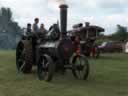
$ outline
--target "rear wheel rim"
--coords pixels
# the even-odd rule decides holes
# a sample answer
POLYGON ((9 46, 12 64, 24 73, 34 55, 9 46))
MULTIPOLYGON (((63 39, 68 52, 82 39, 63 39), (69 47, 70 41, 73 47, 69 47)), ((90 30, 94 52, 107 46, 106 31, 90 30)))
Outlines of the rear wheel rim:
POLYGON ((18 72, 22 72, 25 65, 25 62, 24 55, 25 57, 24 50, 23 46, 20 45, 17 50, 17 68, 18 72))

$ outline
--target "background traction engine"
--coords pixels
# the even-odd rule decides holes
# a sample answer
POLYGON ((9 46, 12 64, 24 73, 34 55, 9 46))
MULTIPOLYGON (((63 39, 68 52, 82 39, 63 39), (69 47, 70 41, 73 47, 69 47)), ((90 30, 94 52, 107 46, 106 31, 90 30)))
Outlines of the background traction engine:
POLYGON ((85 22, 85 24, 81 23, 77 24, 74 25, 72 30, 68 31, 69 34, 70 32, 71 37, 79 37, 80 39, 81 49, 82 53, 86 56, 91 56, 95 58, 98 58, 100 54, 100 50, 97 43, 96 42, 100 36, 101 33, 105 31, 105 29, 99 26, 94 25, 90 25, 90 24, 89 22, 85 22))

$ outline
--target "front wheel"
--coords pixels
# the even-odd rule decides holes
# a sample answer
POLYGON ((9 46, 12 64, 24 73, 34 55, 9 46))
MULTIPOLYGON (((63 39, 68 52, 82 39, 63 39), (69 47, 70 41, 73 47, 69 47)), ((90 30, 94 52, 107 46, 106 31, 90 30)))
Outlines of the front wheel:
POLYGON ((55 64, 54 66, 53 61, 50 56, 45 54, 46 55, 42 55, 39 57, 39 61, 37 65, 37 72, 39 80, 51 81, 54 73, 54 70, 55 66, 54 68, 55 64))
POLYGON ((76 56, 78 55, 74 56, 73 55, 72 64, 72 72, 75 78, 85 80, 88 78, 89 72, 89 64, 87 59, 84 55, 76 56))

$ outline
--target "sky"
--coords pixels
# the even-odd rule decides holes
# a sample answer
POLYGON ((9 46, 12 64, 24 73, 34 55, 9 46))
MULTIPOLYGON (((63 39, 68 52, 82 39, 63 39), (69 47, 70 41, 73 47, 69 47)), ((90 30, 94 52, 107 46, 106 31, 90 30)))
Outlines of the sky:
POLYGON ((59 10, 58 6, 62 3, 64 3, 68 4, 69 8, 68 9, 68 29, 72 29, 72 25, 79 23, 90 22, 91 25, 97 25, 102 27, 105 28, 105 34, 110 34, 116 31, 116 25, 119 24, 128 27, 128 0, 0 0, 0 7, 8 7, 12 9, 13 13, 13 19, 18 22, 20 26, 25 27, 28 22, 32 23, 34 22, 34 18, 36 17, 40 18, 40 23, 44 23, 47 29, 54 23, 56 23, 59 18, 59 10))

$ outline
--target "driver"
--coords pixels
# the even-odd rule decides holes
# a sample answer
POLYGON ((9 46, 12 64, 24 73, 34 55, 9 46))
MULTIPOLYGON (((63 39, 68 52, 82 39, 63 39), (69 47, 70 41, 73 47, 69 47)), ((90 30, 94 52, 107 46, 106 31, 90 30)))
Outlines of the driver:
POLYGON ((39 37, 43 39, 44 39, 48 31, 45 29, 44 24, 41 24, 40 27, 38 34, 39 37))
POLYGON ((46 34, 48 32, 45 28, 44 24, 41 24, 40 27, 40 31, 42 34, 46 34))

